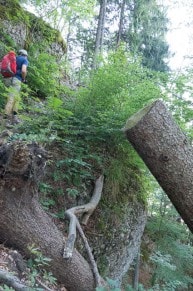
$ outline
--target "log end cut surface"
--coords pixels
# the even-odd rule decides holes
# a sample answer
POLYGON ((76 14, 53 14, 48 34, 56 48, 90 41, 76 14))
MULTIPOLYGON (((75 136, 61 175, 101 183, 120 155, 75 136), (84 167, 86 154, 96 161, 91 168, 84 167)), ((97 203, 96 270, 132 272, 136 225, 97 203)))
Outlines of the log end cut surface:
POLYGON ((160 102, 160 100, 156 100, 140 110, 140 111, 137 112, 128 119, 124 128, 123 127, 123 131, 126 131, 132 128, 137 124, 138 124, 139 121, 143 119, 144 115, 145 117, 147 113, 153 108, 155 103, 158 102, 160 102))

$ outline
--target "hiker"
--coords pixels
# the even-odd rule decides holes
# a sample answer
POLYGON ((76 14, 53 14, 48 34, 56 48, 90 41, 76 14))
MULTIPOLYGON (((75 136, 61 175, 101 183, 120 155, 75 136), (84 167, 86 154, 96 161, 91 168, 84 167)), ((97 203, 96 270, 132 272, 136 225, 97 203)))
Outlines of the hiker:
POLYGON ((21 82, 25 83, 27 81, 26 80, 28 61, 27 57, 28 55, 27 51, 23 49, 20 49, 18 55, 16 58, 16 73, 14 76, 10 77, 5 77, 4 80, 4 84, 11 89, 9 91, 7 103, 5 107, 5 118, 7 119, 7 123, 16 124, 18 124, 20 121, 17 116, 18 112, 18 107, 20 98, 21 82))

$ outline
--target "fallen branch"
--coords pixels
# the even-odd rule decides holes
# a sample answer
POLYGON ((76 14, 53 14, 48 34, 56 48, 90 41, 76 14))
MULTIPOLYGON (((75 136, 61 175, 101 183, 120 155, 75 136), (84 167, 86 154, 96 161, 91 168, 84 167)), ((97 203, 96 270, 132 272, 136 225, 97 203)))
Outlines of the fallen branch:
POLYGON ((17 291, 29 291, 29 287, 28 287, 21 283, 17 277, 12 275, 8 272, 4 270, 0 269, 0 283, 6 284, 8 286, 13 288, 17 291))
POLYGON ((76 216, 76 214, 83 214, 82 221, 83 224, 86 225, 90 217, 96 208, 101 198, 102 190, 103 188, 104 176, 102 175, 96 180, 92 198, 91 198, 90 202, 84 205, 71 208, 66 211, 65 212, 66 217, 70 220, 68 238, 67 238, 64 250, 63 257, 67 259, 71 258, 73 253, 75 240, 76 240, 76 228, 77 228, 84 242, 92 267, 93 273, 95 277, 97 287, 101 285, 100 281, 100 277, 97 266, 86 238, 79 222, 76 216))
POLYGON ((37 283, 42 287, 45 289, 43 290, 49 291, 53 291, 53 289, 51 289, 43 283, 39 280, 41 279, 36 278, 37 283))

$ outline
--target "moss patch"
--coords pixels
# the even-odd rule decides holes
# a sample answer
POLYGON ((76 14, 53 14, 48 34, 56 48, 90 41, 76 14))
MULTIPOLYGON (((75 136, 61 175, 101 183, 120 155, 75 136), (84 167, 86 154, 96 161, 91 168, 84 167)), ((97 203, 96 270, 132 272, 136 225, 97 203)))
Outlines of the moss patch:
MULTIPOLYGON (((17 0, 5 0, 7 1, 0 0, 0 19, 10 21, 10 25, 15 24, 21 23, 26 25, 27 35, 25 42, 25 48, 28 49, 32 43, 37 42, 37 38, 39 37, 38 46, 43 49, 48 48, 48 46, 54 42, 60 44, 64 53, 66 53, 67 48, 64 40, 61 35, 61 34, 58 30, 54 29, 42 19, 37 17, 33 14, 27 11, 22 8, 17 0)), ((9 36, 3 34, 3 28, 4 24, 1 23, 0 26, 1 30, 0 37, 2 41, 6 43, 10 47, 15 48, 15 45, 9 36)))
POLYGON ((19 21, 24 23, 27 22, 27 14, 22 8, 17 0, 9 0, 3 1, 1 0, 0 3, 0 18, 5 20, 9 20, 17 22, 19 21))
MULTIPOLYGON (((61 35, 61 33, 57 30, 48 25, 45 21, 39 18, 38 18, 33 14, 28 12, 29 20, 30 26, 29 24, 28 30, 29 30, 28 34, 29 42, 33 35, 38 35, 44 40, 44 44, 50 44, 54 42, 60 44, 65 54, 67 48, 64 40, 61 35)), ((40 46, 40 43, 38 43, 38 46, 40 46)))

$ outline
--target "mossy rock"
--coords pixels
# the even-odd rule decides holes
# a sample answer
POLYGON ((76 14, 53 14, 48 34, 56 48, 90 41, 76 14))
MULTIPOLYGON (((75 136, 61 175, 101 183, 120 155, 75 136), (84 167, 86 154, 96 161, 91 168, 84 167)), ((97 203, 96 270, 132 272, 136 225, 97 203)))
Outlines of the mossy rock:
POLYGON ((44 47, 53 43, 54 42, 58 43, 62 48, 64 53, 66 53, 67 47, 65 42, 59 31, 53 28, 43 20, 41 18, 37 18, 34 14, 28 12, 29 19, 28 34, 28 43, 33 42, 33 35, 36 35, 36 37, 42 37, 40 38, 44 40, 44 43, 41 45, 44 47))
POLYGON ((18 26, 22 25, 25 32, 26 37, 23 43, 23 47, 26 49, 30 48, 31 44, 38 42, 39 46, 41 43, 40 50, 45 50, 54 43, 59 44, 64 54, 66 53, 67 47, 65 42, 61 35, 61 34, 58 30, 54 29, 48 24, 40 18, 39 18, 32 13, 26 11, 20 6, 19 1, 15 0, 0 0, 0 17, 1 21, 0 26, 1 31, 0 36, 1 40, 5 45, 7 47, 6 50, 13 49, 18 49, 21 45, 17 44, 13 41, 14 37, 12 37, 9 29, 4 29, 8 25, 18 26))
POLYGON ((0 0, 0 19, 9 20, 13 21, 18 22, 18 21, 27 22, 28 18, 26 13, 22 8, 19 3, 19 1, 15 0, 0 0))

